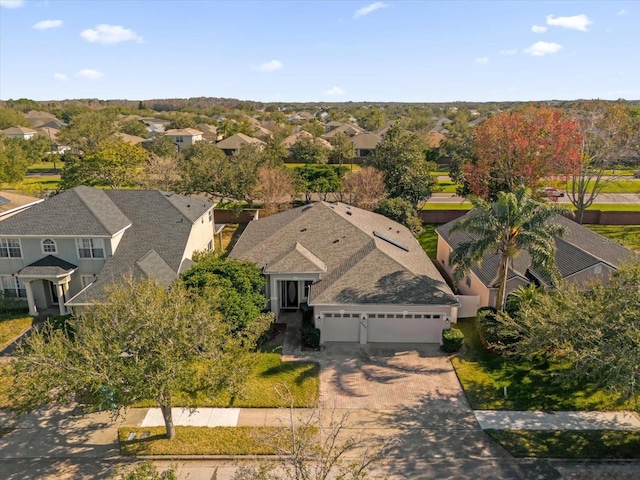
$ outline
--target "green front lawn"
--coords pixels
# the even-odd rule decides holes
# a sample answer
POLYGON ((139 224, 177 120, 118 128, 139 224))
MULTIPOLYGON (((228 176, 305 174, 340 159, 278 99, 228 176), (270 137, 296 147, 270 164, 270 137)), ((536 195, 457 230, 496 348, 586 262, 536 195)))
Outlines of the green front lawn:
POLYGON ((477 333, 473 319, 461 319, 455 327, 463 331, 465 337, 463 350, 451 360, 473 410, 504 410, 629 410, 634 408, 632 400, 621 402, 619 395, 583 383, 561 380, 562 376, 572 366, 564 363, 534 362, 521 359, 507 359, 487 351, 482 346, 477 333), (507 387, 507 397, 504 396, 504 387, 507 387))
MULTIPOLYGON (((640 193, 640 181, 631 179, 620 179, 605 183, 601 193, 640 193)), ((570 183, 568 187, 563 180, 548 180, 543 182, 543 185, 555 187, 559 190, 564 191, 566 186, 569 190, 571 188, 570 183)))
POLYGON ((30 329, 33 323, 33 317, 25 314, 18 314, 5 317, 0 316, 0 351, 4 350, 4 349, 25 332, 30 329))
POLYGON ((169 440, 165 437, 167 430, 163 427, 123 427, 118 430, 118 437, 122 454, 126 456, 153 455, 260 455, 276 454, 276 450, 270 442, 264 440, 278 434, 282 429, 275 427, 201 427, 175 426, 176 434, 174 440, 169 440), (137 437, 127 442, 130 433, 135 433, 137 437), (143 433, 149 437, 140 438, 143 433))
POLYGON ((626 211, 635 212, 640 211, 640 203, 594 203, 587 210, 613 211, 628 212, 626 211))
POLYGON ((472 207, 472 203, 465 201, 460 202, 443 203, 433 202, 428 202, 424 204, 422 210, 470 210, 472 207))
POLYGON ((634 431, 618 431, 598 430, 576 431, 533 431, 511 430, 487 430, 485 431, 495 439, 515 457, 563 458, 572 459, 640 459, 640 432, 634 431))
MULTIPOLYGON (((260 352, 252 373, 244 382, 244 392, 242 396, 233 397, 229 392, 224 391, 212 396, 208 390, 200 389, 194 384, 189 391, 182 391, 172 392, 175 407, 185 406, 212 407, 245 407, 264 408, 286 406, 281 397, 276 390, 277 385, 287 385, 294 399, 294 407, 309 407, 316 404, 319 393, 319 364, 312 362, 282 362, 280 353, 260 352)), ((154 407, 158 404, 150 400, 137 403, 135 407, 154 407)))

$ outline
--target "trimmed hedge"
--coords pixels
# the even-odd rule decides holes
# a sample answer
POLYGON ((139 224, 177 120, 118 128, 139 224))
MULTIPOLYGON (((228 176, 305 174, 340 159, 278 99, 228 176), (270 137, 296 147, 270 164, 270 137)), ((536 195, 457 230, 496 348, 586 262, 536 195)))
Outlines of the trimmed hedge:
POLYGON ((453 353, 459 351, 462 347, 464 339, 464 335, 462 331, 454 328, 444 329, 442 333, 443 345, 442 347, 445 352, 449 353, 453 353))
POLYGON ((303 347, 317 349, 320 347, 320 330, 306 323, 304 323, 301 328, 301 342, 303 347))

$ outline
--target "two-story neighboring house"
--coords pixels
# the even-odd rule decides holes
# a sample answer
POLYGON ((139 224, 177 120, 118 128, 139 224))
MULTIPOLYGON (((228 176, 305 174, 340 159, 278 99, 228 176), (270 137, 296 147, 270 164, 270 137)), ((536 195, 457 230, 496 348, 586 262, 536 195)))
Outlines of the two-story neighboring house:
POLYGON ((180 151, 194 144, 199 141, 203 141, 203 132, 194 129, 188 128, 183 129, 174 129, 165 131, 165 136, 171 139, 178 149, 180 151))
POLYGON ((130 275, 136 278, 152 278, 162 284, 169 285, 184 271, 191 266, 193 252, 213 249, 213 204, 208 202, 170 193, 154 191, 101 190, 79 185, 0 222, 0 287, 6 294, 27 300, 31 316, 40 311, 57 305, 60 314, 68 313, 69 309, 91 304, 102 297, 105 285, 130 275))

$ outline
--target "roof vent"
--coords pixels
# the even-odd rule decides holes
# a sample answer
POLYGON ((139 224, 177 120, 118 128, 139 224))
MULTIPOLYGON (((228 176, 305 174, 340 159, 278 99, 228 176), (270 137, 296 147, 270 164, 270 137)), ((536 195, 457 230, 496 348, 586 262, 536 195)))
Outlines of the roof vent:
POLYGON ((377 231, 373 231, 373 235, 378 238, 387 242, 407 252, 409 252, 409 248, 405 245, 396 241, 393 239, 377 231))
POLYGON ((305 227, 301 229, 300 232, 304 232, 307 231, 307 228, 305 227))
POLYGON ((331 243, 335 244, 339 242, 341 240, 337 239, 335 240, 331 243))
POLYGON ((353 214, 351 210, 347 210, 346 214, 348 215, 352 215, 353 214))

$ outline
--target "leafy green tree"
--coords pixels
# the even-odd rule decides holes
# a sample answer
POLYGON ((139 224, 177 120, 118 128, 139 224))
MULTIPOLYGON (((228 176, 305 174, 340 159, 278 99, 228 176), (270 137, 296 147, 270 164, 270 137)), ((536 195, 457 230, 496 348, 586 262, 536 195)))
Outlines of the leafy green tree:
POLYGON ((154 140, 147 141, 142 143, 143 148, 147 149, 151 153, 156 156, 163 157, 169 157, 178 158, 178 150, 174 142, 169 137, 163 136, 157 136, 152 139, 154 140))
POLYGON ((182 152, 182 156, 179 160, 180 175, 182 179, 178 188, 181 193, 204 193, 212 197, 226 197, 229 193, 229 175, 230 163, 228 158, 222 150, 214 145, 206 142, 197 142, 182 152))
POLYGON ((283 142, 287 135, 284 129, 278 129, 265 139, 265 145, 262 152, 266 163, 273 166, 281 165, 283 160, 288 157, 289 153, 283 142))
POLYGON ((43 161, 51 149, 51 144, 48 138, 40 135, 36 135, 30 139, 16 138, 7 138, 6 141, 16 144, 21 149, 22 149, 29 165, 43 161))
POLYGON ((329 151, 318 139, 301 136, 294 144, 291 148, 291 156, 297 163, 312 164, 326 164, 329 156, 329 151))
POLYGON ((37 102, 33 100, 25 98, 21 98, 16 100, 11 100, 6 101, 6 106, 13 109, 21 112, 26 113, 32 110, 41 111, 43 110, 43 107, 37 102))
POLYGON ((319 137, 325 134, 325 128, 323 124, 319 122, 315 117, 302 124, 301 128, 306 131, 313 135, 313 137, 319 137))
POLYGON ((30 163, 25 152, 21 147, 20 143, 13 141, 14 139, 4 137, 0 137, 0 183, 13 183, 24 179, 26 175, 28 166, 30 163))
POLYGON ((228 170, 230 174, 228 195, 235 199, 245 201, 252 207, 254 198, 253 196, 259 172, 261 166, 265 164, 265 157, 263 156, 262 147, 254 144, 248 144, 241 147, 237 154, 230 159, 231 164, 228 170))
POLYGON ((566 207, 556 204, 550 204, 534 198, 526 187, 518 187, 515 192, 499 192, 496 202, 490 203, 478 198, 472 198, 474 209, 455 224, 449 233, 464 232, 470 234, 471 238, 459 244, 450 255, 449 262, 454 268, 454 283, 457 285, 473 266, 481 262, 485 254, 496 253, 499 258, 497 273, 498 292, 496 299, 496 309, 503 311, 505 306, 508 271, 512 261, 522 250, 527 251, 531 258, 532 265, 536 270, 547 274, 553 283, 557 284, 560 280, 555 261, 556 251, 554 236, 561 236, 564 232, 563 227, 553 222, 553 216, 569 213, 566 207))
POLYGON ((415 207, 430 197, 437 184, 437 179, 430 173, 438 168, 434 163, 425 161, 425 153, 426 147, 419 137, 394 125, 387 133, 386 137, 377 147, 368 160, 368 164, 383 172, 385 176, 385 184, 390 197, 398 197, 407 200, 415 207))
POLYGON ((61 189, 69 189, 78 185, 99 186, 107 186, 114 189, 134 185, 137 181, 142 168, 149 156, 148 152, 141 146, 119 141, 102 143, 98 150, 90 154, 82 156, 69 156, 61 173, 61 189))
POLYGON ((511 324, 504 327, 518 332, 520 340, 511 354, 531 357, 543 357, 571 363, 571 368, 565 371, 571 380, 600 385, 618 394, 622 399, 635 398, 640 392, 640 362, 638 334, 640 330, 640 263, 635 263, 621 268, 605 286, 602 282, 595 282, 587 287, 566 283, 553 290, 541 292, 535 301, 521 306, 516 316, 511 317, 511 324))
POLYGON ((134 119, 128 119, 120 123, 119 128, 121 132, 130 135, 146 138, 149 132, 147 131, 146 127, 143 123, 138 120, 134 119))
POLYGON ((234 331, 232 324, 219 313, 219 307, 225 300, 226 292, 222 289, 205 289, 201 294, 185 289, 179 282, 168 289, 151 281, 136 282, 130 278, 109 287, 105 300, 91 306, 79 317, 70 320, 71 331, 46 328, 35 332, 19 347, 16 361, 11 364, 16 379, 13 388, 14 400, 25 410, 47 404, 63 405, 79 397, 92 406, 119 410, 143 400, 154 400, 162 411, 168 439, 174 439, 175 433, 171 409, 174 405, 174 392, 202 388, 214 394, 224 388, 238 392, 250 369, 255 342, 268 326, 271 317, 262 316, 240 331, 234 331))
POLYGON ((381 109, 377 107, 370 107, 372 108, 362 109, 356 117, 358 122, 358 125, 368 131, 373 131, 378 129, 385 125, 386 120, 386 116, 385 112, 381 109))
POLYGON ((330 153, 329 158, 332 162, 341 165, 343 164, 344 160, 348 160, 354 158, 355 154, 354 148, 350 138, 345 133, 338 133, 328 140, 334 148, 330 153))
POLYGON ((264 293, 266 279, 256 265, 251 262, 242 261, 220 257, 216 252, 210 252, 195 257, 196 264, 183 275, 183 280, 186 287, 203 294, 208 288, 213 288, 223 290, 225 295, 224 300, 219 307, 224 318, 228 320, 235 329, 245 328, 258 318, 267 305, 264 293))
POLYGON ((24 114, 12 108, 10 108, 6 107, 0 107, 0 129, 4 130, 5 129, 15 126, 22 126, 31 128, 30 124, 25 117, 24 114))
POLYGON ((346 171, 346 167, 323 165, 305 165, 294 169, 294 173, 301 189, 305 194, 306 202, 310 203, 312 199, 312 194, 319 194, 325 202, 329 193, 337 192, 341 190, 342 184, 342 178, 346 171))
POLYGON ((100 149, 102 143, 114 140, 117 129, 116 118, 115 113, 111 112, 93 111, 79 114, 71 118, 68 125, 61 128, 58 135, 58 140, 60 144, 67 145, 73 149, 75 153, 90 154, 95 152, 100 149))
POLYGON ((397 198, 397 197, 383 200, 374 208, 374 212, 385 216, 405 226, 416 236, 420 234, 423 229, 421 220, 418 215, 418 213, 411 203, 401 198, 397 198))

